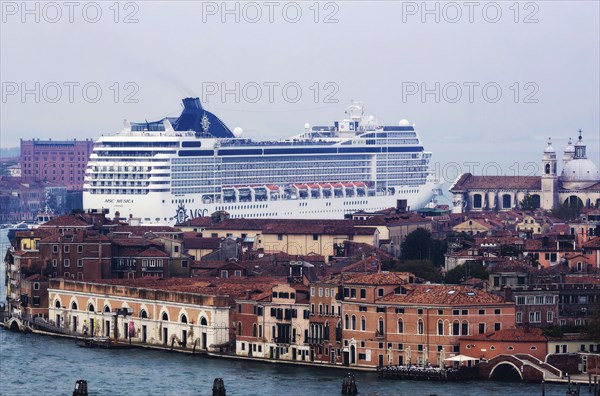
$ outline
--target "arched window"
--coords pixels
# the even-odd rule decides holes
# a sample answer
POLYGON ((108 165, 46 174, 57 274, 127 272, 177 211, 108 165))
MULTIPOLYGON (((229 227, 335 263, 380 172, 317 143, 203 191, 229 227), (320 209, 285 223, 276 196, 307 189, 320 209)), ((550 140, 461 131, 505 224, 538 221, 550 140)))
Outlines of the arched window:
POLYGON ((541 204, 541 200, 540 195, 535 194, 531 196, 532 200, 532 201, 534 208, 540 208, 541 204))
POLYGON ((349 316, 346 314, 344 318, 344 327, 345 329, 349 329, 349 316))
POLYGON ((61 308, 61 305, 60 300, 56 300, 55 303, 55 308, 61 308))
POLYGON ((107 305, 105 305, 104 308, 104 313, 110 313, 110 307, 107 305))
POLYGON ((385 331, 384 325, 384 321, 383 318, 380 317, 379 319, 378 326, 378 331, 379 335, 383 335, 385 331))
POLYGON ((502 207, 505 209, 511 208, 511 204, 512 198, 510 194, 504 194, 502 197, 502 207))
POLYGON ((462 322, 462 327, 461 331, 462 335, 468 335, 469 331, 468 326, 469 328, 467 320, 462 322))
POLYGON ((184 314, 182 314, 181 317, 181 323, 187 324, 188 320, 187 322, 187 316, 184 314))
POLYGON ((574 195, 571 196, 570 196, 564 201, 564 205, 573 208, 580 208, 584 206, 583 201, 578 197, 574 195))
POLYGON ((71 305, 71 309, 73 310, 77 310, 78 308, 77 304, 74 300, 71 305))
POLYGON ((93 304, 89 303, 91 304, 88 304, 88 311, 91 312, 95 312, 95 308, 93 304))
POLYGON ((242 335, 242 323, 240 322, 238 322, 237 327, 237 332, 236 334, 240 336, 242 335))
POLYGON ((362 331, 366 331, 366 318, 363 316, 361 316, 361 329, 362 331))
POLYGON ((148 315, 145 309, 142 309, 140 312, 140 317, 144 319, 148 318, 148 315))
POLYGON ((403 321, 402 319, 398 319, 398 333, 403 333, 403 321))
POLYGON ((444 328, 443 323, 440 319, 437 324, 437 334, 440 335, 444 335, 444 328))
POLYGON ((420 318, 418 321, 418 334, 422 335, 423 333, 424 335, 424 324, 422 320, 420 318))
POLYGON ((356 316, 354 315, 352 315, 352 330, 356 330, 356 316))
POLYGON ((200 324, 201 325, 206 326, 207 324, 207 319, 205 317, 201 317, 200 324))
POLYGON ((255 322, 253 325, 252 333, 253 337, 257 337, 258 332, 257 329, 257 325, 255 322))
POLYGON ((163 312, 161 318, 162 321, 167 321, 169 320, 167 312, 163 312))
POLYGON ((482 208, 482 195, 480 194, 474 194, 473 199, 473 207, 476 208, 482 208))
POLYGON ((460 335, 460 324, 458 321, 454 321, 452 325, 452 335, 454 335, 455 336, 460 335))
POLYGON ((546 164, 545 167, 545 174, 550 174, 550 170, 551 168, 550 164, 546 164))

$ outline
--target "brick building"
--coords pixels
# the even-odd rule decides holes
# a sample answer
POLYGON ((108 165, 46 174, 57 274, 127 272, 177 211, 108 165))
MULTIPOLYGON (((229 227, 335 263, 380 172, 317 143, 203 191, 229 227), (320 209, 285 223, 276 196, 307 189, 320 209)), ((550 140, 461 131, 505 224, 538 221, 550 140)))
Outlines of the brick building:
POLYGON ((485 334, 489 332, 514 327, 514 303, 506 302, 501 297, 470 287, 433 284, 412 284, 395 286, 382 284, 372 288, 377 294, 371 305, 366 298, 364 303, 344 300, 342 311, 344 318, 344 343, 348 348, 350 364, 373 367, 389 364, 402 364, 439 365, 444 359, 460 352, 459 337, 474 334, 485 334), (352 316, 356 316, 357 323, 355 328, 352 316), (349 319, 346 324, 346 315, 349 319))
POLYGON ((68 191, 82 191, 86 167, 94 144, 91 139, 79 140, 57 141, 49 140, 45 141, 37 139, 35 140, 21 140, 21 154, 20 158, 21 168, 21 176, 23 181, 38 181, 47 180, 64 185, 68 191))

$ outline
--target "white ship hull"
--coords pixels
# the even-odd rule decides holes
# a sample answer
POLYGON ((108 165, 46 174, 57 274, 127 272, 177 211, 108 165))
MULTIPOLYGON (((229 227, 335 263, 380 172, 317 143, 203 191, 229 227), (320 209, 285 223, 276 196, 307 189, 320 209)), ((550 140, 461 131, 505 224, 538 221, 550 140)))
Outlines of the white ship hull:
POLYGON ((122 197, 95 195, 84 192, 83 196, 86 207, 97 209, 108 209, 110 216, 118 212, 120 218, 137 218, 144 224, 172 225, 193 218, 210 215, 218 210, 225 210, 234 218, 270 218, 293 219, 343 219, 346 214, 351 214, 359 211, 372 212, 397 206, 397 200, 406 200, 409 209, 416 209, 424 207, 430 200, 437 185, 433 181, 421 186, 410 188, 396 188, 397 193, 393 195, 365 197, 296 199, 269 201, 218 203, 205 203, 199 202, 198 196, 191 195, 174 197, 169 193, 150 193, 144 196, 126 196, 122 197))

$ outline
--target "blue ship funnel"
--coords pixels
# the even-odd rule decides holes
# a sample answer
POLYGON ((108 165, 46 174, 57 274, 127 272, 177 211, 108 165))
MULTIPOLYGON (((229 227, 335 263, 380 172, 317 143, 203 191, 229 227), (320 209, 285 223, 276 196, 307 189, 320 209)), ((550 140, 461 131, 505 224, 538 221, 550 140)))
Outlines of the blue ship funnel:
POLYGON ((203 108, 199 98, 183 98, 183 104, 184 108, 180 116, 172 123, 175 131, 194 131, 198 135, 209 136, 217 138, 233 138, 234 136, 228 127, 216 116, 203 108))

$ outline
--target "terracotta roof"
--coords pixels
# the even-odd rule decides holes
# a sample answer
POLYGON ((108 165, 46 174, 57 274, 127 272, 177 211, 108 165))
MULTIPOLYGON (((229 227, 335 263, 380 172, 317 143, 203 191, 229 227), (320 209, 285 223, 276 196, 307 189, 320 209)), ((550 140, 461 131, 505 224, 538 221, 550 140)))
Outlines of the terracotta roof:
POLYGON ((159 250, 155 247, 153 246, 137 254, 137 257, 169 257, 169 254, 160 250, 159 250))
POLYGON ((134 238, 124 237, 114 237, 112 240, 112 244, 119 247, 136 247, 159 246, 165 246, 161 242, 147 239, 145 238, 140 238, 132 237, 134 238))
POLYGON ((375 272, 379 271, 379 267, 380 261, 375 257, 368 256, 364 260, 360 260, 356 262, 346 266, 341 271, 345 273, 348 272, 355 272, 359 273, 370 272, 375 272))
POLYGON ((40 274, 34 274, 30 276, 29 275, 26 279, 25 277, 25 281, 29 281, 40 282, 46 281, 49 279, 45 276, 40 274))
POLYGON ((479 189, 506 189, 541 190, 541 176, 475 176, 470 173, 463 173, 451 187, 450 191, 455 192, 479 189))
POLYGON ((64 243, 71 243, 96 242, 100 241, 103 242, 108 242, 109 240, 106 236, 99 233, 95 230, 89 230, 87 229, 83 230, 79 229, 72 233, 68 233, 62 234, 58 233, 54 233, 44 238, 39 242, 44 244, 51 243, 55 243, 59 242, 64 243))
POLYGON ((383 303, 418 304, 425 304, 449 306, 479 305, 484 304, 503 304, 504 300, 500 297, 495 295, 469 286, 457 285, 424 284, 422 285, 409 285, 405 286, 407 294, 390 294, 381 298, 379 301, 383 303))
POLYGON ((584 249, 600 249, 600 236, 599 236, 584 243, 583 246, 584 249))
POLYGON ((86 227, 91 226, 87 222, 76 215, 71 214, 69 215, 65 215, 57 217, 46 222, 40 225, 40 227, 86 227))
POLYGON ((160 234, 161 233, 183 233, 180 229, 172 227, 166 226, 138 226, 122 225, 111 231, 115 234, 128 234, 138 236, 143 236, 149 232, 160 234))
POLYGON ((202 217, 197 217, 186 221, 182 223, 178 223, 177 225, 179 226, 186 227, 204 227, 212 224, 212 218, 209 216, 206 216, 202 217))
POLYGON ((400 275, 399 273, 389 272, 375 272, 377 273, 362 274, 358 273, 354 274, 349 279, 347 275, 344 275, 344 284, 351 285, 371 285, 375 286, 380 285, 402 285, 407 283, 405 276, 400 275))
POLYGON ((539 273, 538 269, 529 264, 524 261, 520 260, 511 260, 507 258, 498 258, 498 262, 488 268, 489 273, 501 273, 506 272, 525 273, 530 274, 539 273))

